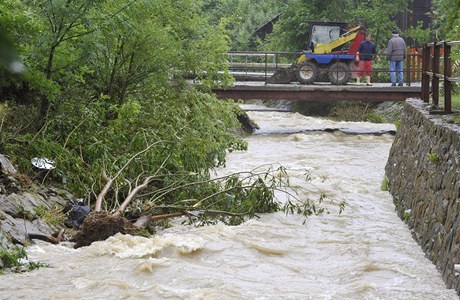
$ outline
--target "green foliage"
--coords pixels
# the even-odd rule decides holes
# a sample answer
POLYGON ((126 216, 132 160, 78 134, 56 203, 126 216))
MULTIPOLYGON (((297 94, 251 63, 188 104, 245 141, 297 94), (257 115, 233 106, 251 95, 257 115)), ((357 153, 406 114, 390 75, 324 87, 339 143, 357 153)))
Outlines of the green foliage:
POLYGON ((330 117, 337 120, 344 121, 365 121, 367 116, 371 116, 373 114, 371 108, 369 107, 370 103, 351 101, 346 102, 342 101, 336 101, 334 105, 331 110, 330 117))
POLYGON ((50 210, 43 205, 39 205, 35 210, 36 214, 48 224, 56 226, 62 224, 63 224, 64 221, 66 217, 62 212, 62 208, 57 207, 57 206, 50 210))
MULTIPOLYGON (((265 166, 246 172, 241 172, 204 181, 178 180, 166 188, 156 190, 151 192, 150 199, 138 208, 142 213, 157 215, 170 214, 180 212, 188 218, 184 221, 188 224, 204 225, 215 224, 219 222, 229 225, 237 225, 250 218, 258 217, 258 214, 283 211, 287 214, 299 214, 304 216, 304 220, 313 214, 321 214, 327 211, 321 204, 327 196, 318 191, 319 198, 315 200, 308 198, 309 192, 302 188, 290 186, 288 170, 283 167, 265 166), (288 200, 284 203, 275 196, 275 192, 286 195, 288 200), (168 197, 172 193, 177 197, 168 197)), ((339 203, 340 213, 344 208, 345 203, 339 203)))
POLYGON ((51 2, 6 0, 0 7, 5 13, 0 16, 0 22, 10 33, 29 71, 6 87, 11 100, 5 108, 5 118, 0 138, 2 150, 11 157, 20 170, 41 181, 63 183, 75 194, 93 199, 103 185, 101 174, 104 169, 110 176, 118 172, 131 157, 152 143, 158 144, 131 165, 116 182, 116 190, 110 195, 115 203, 119 197, 124 197, 130 188, 128 182, 134 182, 139 174, 152 174, 156 172, 164 176, 156 185, 168 184, 167 175, 190 171, 206 178, 212 168, 225 164, 225 151, 244 150, 247 144, 237 137, 234 129, 239 127, 231 102, 221 101, 210 95, 196 90, 184 81, 190 73, 198 74, 202 91, 208 91, 215 84, 225 85, 232 80, 226 71, 226 55, 228 40, 220 26, 211 26, 201 18, 201 7, 193 1, 113 1, 96 3, 92 1, 55 1, 51 2), (44 174, 32 169, 29 160, 34 157, 48 157, 56 162, 56 169, 44 174), (16 105, 22 94, 28 106, 16 105), (47 117, 43 118, 43 107, 48 108, 47 117), (18 19, 23 26, 16 25, 18 19))
POLYGON ((457 41, 460 37, 460 3, 455 0, 432 0, 432 11, 433 25, 435 32, 435 39, 439 41, 442 40, 457 41))
POLYGON ((434 163, 437 164, 441 162, 441 159, 437 153, 433 153, 431 152, 427 154, 428 158, 434 163))
MULTIPOLYGON (((149 0, 131 1, 62 1, 6 0, 0 4, 0 23, 9 33, 18 57, 26 66, 28 72, 12 75, 4 70, 0 75, 0 88, 4 99, 8 101, 1 111, 4 115, 0 137, 0 149, 11 158, 20 171, 44 183, 60 184, 89 203, 93 202, 105 184, 102 173, 115 180, 105 198, 104 209, 114 210, 136 186, 146 178, 154 178, 134 201, 140 208, 147 202, 154 207, 182 203, 194 203, 196 209, 205 209, 200 214, 211 214, 209 218, 200 217, 201 223, 214 218, 210 210, 225 210, 233 214, 220 220, 234 225, 243 220, 241 216, 282 210, 279 202, 274 199, 274 192, 284 181, 266 174, 260 174, 252 179, 232 177, 226 182, 210 181, 212 169, 225 165, 226 152, 244 150, 248 145, 237 136, 239 126, 232 101, 218 100, 209 92, 214 85, 227 86, 232 80, 228 73, 226 55, 230 42, 234 48, 252 46, 246 42, 254 30, 273 16, 287 2, 271 1, 192 1, 149 0), (29 161, 34 157, 45 157, 55 161, 56 168, 47 172, 34 170, 29 161), (202 5, 212 11, 225 14, 224 18, 202 17, 202 5), (192 73, 201 88, 190 85, 187 80, 192 73), (228 35, 239 38, 230 41, 228 35)), ((308 201, 290 206, 307 215, 322 211, 308 201)), ((35 213, 50 220, 57 219, 39 207, 35 213)))
POLYGON ((0 259, 3 266, 0 270, 0 274, 4 273, 5 269, 8 269, 14 272, 20 272, 31 271, 37 269, 41 267, 48 267, 47 264, 32 262, 28 261, 27 253, 24 247, 16 246, 10 249, 0 247, 0 259))
POLYGON ((381 186, 381 190, 384 191, 388 191, 388 177, 385 175, 382 181, 381 186))
POLYGON ((395 14, 407 11, 407 1, 405 0, 390 1, 382 0, 371 0, 373 1, 360 2, 356 5, 356 9, 350 9, 353 20, 364 20, 368 32, 374 36, 374 41, 377 45, 377 49, 382 49, 386 48, 388 40, 391 38, 391 29, 397 28, 396 23, 393 17, 395 14))
POLYGON ((206 177, 210 169, 225 164, 226 150, 246 150, 246 143, 240 140, 231 129, 239 127, 233 112, 233 103, 217 100, 209 95, 194 91, 184 92, 169 90, 169 93, 160 93, 153 103, 147 102, 130 101, 120 107, 112 106, 105 108, 99 103, 90 104, 84 107, 69 100, 37 136, 27 135, 16 138, 16 143, 6 143, 5 150, 14 158, 22 171, 34 177, 34 173, 30 165, 30 157, 48 157, 56 162, 57 168, 46 175, 46 180, 65 181, 68 188, 78 195, 91 197, 92 192, 96 193, 101 190, 103 184, 100 174, 104 168, 113 175, 136 153, 147 147, 151 143, 158 142, 158 146, 153 148, 138 160, 134 161, 119 180, 120 197, 130 188, 124 180, 133 181, 140 173, 153 174, 159 170, 163 173, 193 172, 206 177), (103 120, 106 115, 117 116, 112 120, 103 120))
POLYGON ((256 50, 258 42, 254 34, 256 30, 277 16, 287 4, 288 1, 270 0, 263 1, 251 0, 204 0, 203 10, 213 24, 219 24, 223 25, 230 38, 231 46, 231 50, 243 50, 241 51, 256 50))
POLYGON ((23 247, 15 246, 15 247, 10 250, 9 250, 5 248, 0 248, 0 258, 3 263, 4 267, 7 268, 16 267, 20 265, 19 259, 27 259, 27 253, 23 247))
POLYGON ((412 217, 411 209, 408 209, 404 211, 403 218, 406 222, 407 221, 412 217))
POLYGON ((452 100, 451 98, 452 103, 452 107, 458 110, 460 110, 460 93, 453 93, 452 96, 452 100))
POLYGON ((429 42, 430 42, 430 37, 431 33, 429 28, 423 29, 423 25, 424 26, 422 21, 419 21, 417 25, 418 26, 411 26, 406 33, 407 37, 411 38, 418 45, 423 45, 429 42))
POLYGON ((280 20, 274 27, 274 32, 268 41, 269 48, 273 51, 292 51, 305 49, 309 27, 308 21, 314 20, 347 22, 365 25, 368 32, 373 35, 378 49, 385 48, 388 40, 391 36, 391 29, 395 28, 396 24, 392 16, 407 9, 406 1, 402 0, 394 1, 379 0, 365 1, 356 1, 350 0, 344 1, 322 0, 294 0, 289 2, 283 11, 280 20))
POLYGON ((373 111, 372 111, 368 113, 367 113, 364 118, 365 121, 375 123, 385 123, 385 121, 386 121, 384 116, 378 114, 373 111))
MULTIPOLYGON (((374 71, 372 74, 372 79, 371 77, 372 82, 377 83, 386 83, 391 82, 390 79, 390 73, 386 71, 390 70, 389 69, 389 62, 386 57, 385 55, 380 55, 381 59, 380 62, 378 62, 374 61, 373 65, 373 69, 375 70, 379 69, 384 71, 374 71)), ((382 53, 382 50, 377 50, 381 53, 382 53)))

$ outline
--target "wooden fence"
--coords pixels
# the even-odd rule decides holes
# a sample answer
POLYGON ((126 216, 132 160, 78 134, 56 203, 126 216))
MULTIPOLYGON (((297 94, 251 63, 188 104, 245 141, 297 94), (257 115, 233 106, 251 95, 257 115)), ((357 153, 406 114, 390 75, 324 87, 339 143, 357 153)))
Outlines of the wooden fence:
POLYGON ((460 77, 453 76, 453 67, 455 64, 452 59, 452 46, 460 45, 460 41, 447 42, 443 41, 439 42, 433 42, 425 45, 423 49, 422 90, 422 100, 428 104, 430 101, 430 93, 432 100, 432 106, 436 108, 439 107, 440 89, 440 81, 443 81, 443 85, 442 89, 444 97, 444 113, 452 113, 452 87, 454 82, 460 82, 460 77))

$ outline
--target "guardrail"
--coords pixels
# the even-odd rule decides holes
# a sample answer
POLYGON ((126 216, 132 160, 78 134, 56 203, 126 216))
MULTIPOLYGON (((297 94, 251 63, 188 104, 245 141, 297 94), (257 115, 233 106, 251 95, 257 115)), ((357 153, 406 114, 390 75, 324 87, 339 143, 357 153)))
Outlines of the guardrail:
POLYGON ((443 113, 452 113, 452 86, 454 82, 460 82, 460 77, 452 77, 453 67, 451 52, 452 54, 452 46, 460 45, 460 41, 453 41, 451 42, 443 41, 426 44, 423 49, 423 61, 422 84, 422 100, 428 104, 430 100, 430 89, 431 91, 432 103, 435 108, 439 107, 440 90, 440 81, 443 80, 444 109, 443 113))
POLYGON ((267 81, 267 80, 276 70, 289 67, 293 64, 287 62, 292 60, 296 57, 300 56, 303 52, 268 52, 246 51, 228 51, 229 63, 229 71, 234 72, 240 71, 247 76, 252 75, 255 77, 257 73, 261 73, 259 80, 267 81))
MULTIPOLYGON (((293 65, 293 64, 298 57, 305 52, 267 52, 245 51, 228 51, 229 61, 229 70, 232 72, 239 72, 243 74, 252 75, 260 74, 259 80, 267 81, 270 76, 279 69, 288 68, 293 65)), ((405 66, 403 71, 405 78, 405 82, 408 86, 415 82, 421 82, 422 78, 422 48, 408 48, 406 57, 405 66)), ((386 73, 390 73, 389 68, 379 68, 373 67, 373 74, 386 73)), ((361 71, 356 67, 351 70, 352 78, 355 78, 356 73, 361 71)), ((379 55, 384 63, 386 60, 386 53, 379 53, 379 55)), ((338 57, 339 54, 332 54, 338 57)), ((387 81, 389 82, 389 77, 387 81)))

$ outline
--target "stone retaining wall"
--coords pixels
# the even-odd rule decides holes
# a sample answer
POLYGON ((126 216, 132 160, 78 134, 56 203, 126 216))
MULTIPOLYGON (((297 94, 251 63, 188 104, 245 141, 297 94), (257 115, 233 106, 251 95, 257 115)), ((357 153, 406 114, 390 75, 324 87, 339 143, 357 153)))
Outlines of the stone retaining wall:
POLYGON ((450 116, 430 115, 428 105, 419 100, 407 100, 404 106, 401 123, 394 140, 386 167, 386 175, 388 179, 388 188, 393 197, 398 215, 405 220, 412 231, 415 238, 430 259, 442 274, 448 288, 454 288, 460 295, 460 276, 455 274, 454 265, 460 264, 460 126, 449 123, 450 116))

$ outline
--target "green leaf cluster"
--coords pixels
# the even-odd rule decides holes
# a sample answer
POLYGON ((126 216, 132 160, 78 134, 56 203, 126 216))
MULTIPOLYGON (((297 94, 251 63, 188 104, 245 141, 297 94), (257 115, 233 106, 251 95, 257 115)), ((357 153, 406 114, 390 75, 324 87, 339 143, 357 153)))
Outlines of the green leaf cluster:
POLYGON ((105 171, 109 177, 118 173, 129 160, 129 165, 116 180, 108 196, 107 209, 114 208, 142 178, 156 173, 151 189, 159 189, 177 180, 191 180, 177 174, 194 174, 194 180, 209 177, 211 168, 224 165, 227 151, 244 150, 247 144, 238 137, 238 125, 233 102, 218 100, 208 93, 213 85, 228 85, 232 80, 227 71, 226 53, 228 48, 228 39, 222 26, 209 24, 203 17, 201 4, 191 0, 175 1, 165 0, 117 1, 59 1, 5 0, 0 5, 0 20, 1 32, 9 32, 10 52, 25 65, 26 71, 13 74, 4 67, 8 58, 5 54, 0 74, 0 95, 3 103, 0 139, 0 150, 10 157, 22 172, 44 182, 59 182, 77 195, 93 201, 104 185, 101 174, 105 171), (56 169, 46 172, 33 169, 29 161, 34 157, 45 157, 55 161, 56 169), (186 80, 192 74, 200 84, 199 89, 186 80), (130 162, 132 157, 152 144, 156 145, 130 162))
POLYGON ((392 1, 378 0, 360 1, 350 0, 344 1, 322 0, 291 0, 283 10, 279 22, 275 25, 273 34, 270 37, 265 48, 269 47, 273 50, 282 51, 289 51, 305 49, 306 45, 309 28, 309 21, 327 21, 346 22, 364 25, 367 31, 373 35, 378 48, 379 49, 385 48, 387 40, 391 37, 391 29, 396 28, 396 24, 392 17, 398 13, 403 12, 407 9, 407 1, 403 0, 392 1))
POLYGON ((0 270, 0 274, 4 274, 5 270, 9 270, 13 272, 20 272, 31 271, 37 269, 41 267, 48 267, 48 265, 46 264, 28 261, 27 253, 24 247, 15 246, 10 249, 2 247, 0 247, 0 260, 1 264, 0 270))
POLYGON ((221 24, 225 29, 230 39, 231 50, 240 50, 242 51, 255 50, 259 42, 255 34, 256 30, 271 20, 279 14, 289 1, 271 0, 262 1, 252 0, 203 0, 204 3, 203 10, 205 14, 213 24, 221 24))
MULTIPOLYGON (((290 51, 305 49, 305 44, 309 28, 308 21, 314 20, 347 22, 366 25, 367 31, 373 35, 379 49, 385 48, 387 40, 391 37, 391 29, 397 28, 394 16, 401 13, 406 13, 410 15, 409 4, 414 0, 399 0, 395 1, 377 0, 358 1, 354 0, 335 1, 331 0, 301 0, 279 1, 218 0, 203 0, 203 9, 212 24, 216 24, 220 22, 224 25, 231 40, 232 50, 249 50, 290 51), (275 25, 273 34, 265 41, 258 41, 254 36, 255 31, 274 17, 280 15, 280 19, 275 25)), ((434 36, 439 40, 459 40, 459 2, 455 0, 433 0, 431 15, 433 22, 429 29, 426 24, 417 24, 401 34, 420 45, 427 42, 434 36)))

